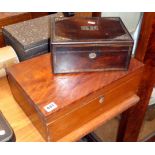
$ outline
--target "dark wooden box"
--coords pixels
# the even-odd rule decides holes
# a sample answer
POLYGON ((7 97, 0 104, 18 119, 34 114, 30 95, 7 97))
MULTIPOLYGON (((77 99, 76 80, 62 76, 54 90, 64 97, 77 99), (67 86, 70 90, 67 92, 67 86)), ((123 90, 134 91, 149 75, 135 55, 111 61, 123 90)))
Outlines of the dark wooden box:
POLYGON ((109 70, 127 70, 129 65, 133 44, 133 40, 123 23, 119 17, 103 17, 105 18, 99 17, 94 17, 76 18, 78 17, 67 18, 56 18, 52 19, 51 47, 52 54, 53 60, 53 69, 54 73, 62 73, 83 72, 87 72, 109 70))

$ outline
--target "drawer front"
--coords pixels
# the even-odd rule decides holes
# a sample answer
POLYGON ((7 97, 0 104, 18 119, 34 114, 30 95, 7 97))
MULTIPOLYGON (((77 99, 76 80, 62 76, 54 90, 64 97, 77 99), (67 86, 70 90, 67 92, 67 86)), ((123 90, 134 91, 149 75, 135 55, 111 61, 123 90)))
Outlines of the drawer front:
POLYGON ((123 70, 127 69, 130 57, 130 55, 131 49, 127 46, 99 46, 95 45, 97 46, 83 47, 57 47, 53 49, 55 51, 53 55, 54 63, 54 73, 63 73, 78 72, 82 72, 110 70, 123 70))
POLYGON ((51 137, 51 141, 56 141, 60 139, 71 132, 75 130, 89 121, 93 119, 101 114, 105 112, 114 106, 121 103, 123 100, 131 96, 136 93, 137 89, 137 86, 139 82, 139 78, 137 75, 137 77, 127 82, 122 84, 107 92, 101 91, 98 96, 84 105, 82 105, 74 110, 67 113, 61 116, 57 119, 52 122, 52 123, 48 125, 49 136, 51 137))

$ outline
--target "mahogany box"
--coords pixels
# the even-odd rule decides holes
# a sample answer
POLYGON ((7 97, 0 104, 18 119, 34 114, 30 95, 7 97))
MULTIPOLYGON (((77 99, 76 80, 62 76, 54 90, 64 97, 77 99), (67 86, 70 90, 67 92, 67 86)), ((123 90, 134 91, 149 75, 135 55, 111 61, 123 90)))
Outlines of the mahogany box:
MULTIPOLYGON (((46 141, 76 141, 87 134, 91 132, 102 124, 134 105, 140 99, 137 95, 138 86, 143 72, 143 64, 135 59, 131 59, 128 71, 95 72, 89 73, 67 74, 53 74, 51 68, 51 54, 48 53, 43 55, 27 60, 9 67, 7 71, 8 78, 11 90, 15 99, 27 115, 46 141)), ((27 126, 24 127, 22 131, 27 130, 27 126)))
POLYGON ((84 72, 100 71, 109 70, 127 70, 129 65, 133 44, 133 40, 122 21, 119 17, 83 17, 85 18, 77 17, 72 17, 68 18, 64 17, 62 18, 58 17, 52 19, 51 38, 51 47, 53 63, 53 69, 54 73, 61 73, 84 72))

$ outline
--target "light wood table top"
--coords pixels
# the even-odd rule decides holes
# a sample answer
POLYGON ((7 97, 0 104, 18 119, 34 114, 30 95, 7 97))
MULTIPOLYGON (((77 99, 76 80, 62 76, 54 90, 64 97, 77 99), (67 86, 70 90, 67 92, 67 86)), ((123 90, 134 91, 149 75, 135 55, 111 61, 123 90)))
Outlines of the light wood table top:
POLYGON ((20 107, 14 99, 12 94, 8 83, 7 78, 0 78, 0 109, 3 113, 6 118, 12 127, 15 133, 16 137, 16 141, 19 142, 35 142, 39 141, 40 142, 44 141, 44 140, 40 134, 37 130, 33 125, 22 109, 20 107))

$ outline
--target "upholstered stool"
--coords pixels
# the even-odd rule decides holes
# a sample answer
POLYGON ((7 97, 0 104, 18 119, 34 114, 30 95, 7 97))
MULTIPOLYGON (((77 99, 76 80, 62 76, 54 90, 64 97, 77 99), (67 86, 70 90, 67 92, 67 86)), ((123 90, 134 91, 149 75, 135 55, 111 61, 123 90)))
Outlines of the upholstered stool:
POLYGON ((0 48, 0 77, 2 77, 6 75, 6 73, 5 68, 14 64, 20 63, 19 62, 19 60, 14 50, 11 46, 5 46, 7 47, 0 48))

